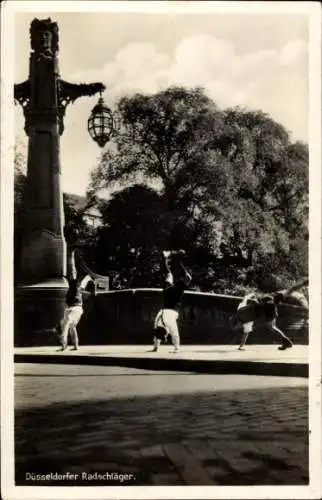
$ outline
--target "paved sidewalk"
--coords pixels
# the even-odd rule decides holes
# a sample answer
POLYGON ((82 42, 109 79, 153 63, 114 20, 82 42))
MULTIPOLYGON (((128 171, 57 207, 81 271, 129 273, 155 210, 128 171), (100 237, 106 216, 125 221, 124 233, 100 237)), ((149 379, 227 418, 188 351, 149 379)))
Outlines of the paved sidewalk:
POLYGON ((81 346, 77 352, 69 350, 58 352, 56 347, 43 347, 15 348, 14 353, 15 362, 52 363, 122 366, 159 370, 194 371, 204 373, 231 373, 304 377, 308 377, 308 346, 298 345, 284 351, 279 351, 277 345, 248 345, 245 351, 238 351, 237 345, 216 346, 202 345, 182 345, 179 353, 173 353, 172 346, 162 345, 157 353, 151 352, 151 346, 139 345, 132 346, 128 345, 123 346, 107 345, 105 346, 81 346))
POLYGON ((67 486, 154 485, 308 485, 308 381, 304 379, 234 375, 193 374, 178 372, 153 372, 119 367, 42 364, 32 365, 18 363, 15 368, 15 435, 16 481, 19 485, 67 486), (42 474, 43 478, 35 479, 35 474, 42 474), (57 474, 47 478, 45 474, 57 474))

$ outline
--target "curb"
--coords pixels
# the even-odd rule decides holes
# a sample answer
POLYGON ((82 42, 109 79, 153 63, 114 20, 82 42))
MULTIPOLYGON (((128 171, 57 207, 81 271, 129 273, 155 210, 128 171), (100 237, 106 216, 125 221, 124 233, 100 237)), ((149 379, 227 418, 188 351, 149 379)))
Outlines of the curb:
POLYGON ((247 361, 230 361, 177 359, 130 357, 98 356, 79 355, 75 356, 68 356, 61 354, 54 355, 50 354, 14 354, 14 363, 36 363, 59 364, 113 366, 121 366, 125 367, 159 371, 182 371, 213 374, 236 374, 295 377, 308 378, 309 374, 309 368, 308 364, 302 363, 278 363, 247 361))

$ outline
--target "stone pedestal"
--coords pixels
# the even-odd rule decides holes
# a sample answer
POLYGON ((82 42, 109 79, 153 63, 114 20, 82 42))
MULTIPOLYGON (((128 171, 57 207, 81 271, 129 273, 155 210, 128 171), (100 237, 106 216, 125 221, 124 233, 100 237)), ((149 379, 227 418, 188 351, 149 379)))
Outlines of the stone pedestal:
POLYGON ((68 285, 65 278, 34 284, 17 286, 15 290, 14 305, 14 343, 16 347, 29 346, 35 346, 58 345, 58 340, 53 330, 54 327, 63 316, 65 304, 65 297, 68 285))

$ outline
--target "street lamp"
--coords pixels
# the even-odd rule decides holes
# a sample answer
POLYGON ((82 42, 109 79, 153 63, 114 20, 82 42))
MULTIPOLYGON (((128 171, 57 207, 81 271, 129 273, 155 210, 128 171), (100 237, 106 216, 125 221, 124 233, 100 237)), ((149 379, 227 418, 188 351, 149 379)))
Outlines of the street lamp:
POLYGON ((104 147, 109 140, 114 131, 114 125, 113 116, 111 110, 105 105, 103 97, 101 91, 98 102, 94 107, 88 120, 88 131, 91 137, 100 147, 104 147))

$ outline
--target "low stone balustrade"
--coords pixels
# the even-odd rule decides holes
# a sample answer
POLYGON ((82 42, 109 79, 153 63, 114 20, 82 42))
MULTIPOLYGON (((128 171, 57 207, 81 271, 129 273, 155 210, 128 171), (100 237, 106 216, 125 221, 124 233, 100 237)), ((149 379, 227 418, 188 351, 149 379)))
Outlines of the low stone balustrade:
MULTIPOLYGON (((131 344, 150 344, 153 336, 153 320, 162 303, 162 289, 131 289, 127 290, 102 292, 95 296, 90 296, 85 291, 84 298, 84 313, 78 327, 81 344, 86 345, 131 344)), ((221 345, 238 343, 240 338, 240 331, 231 329, 230 318, 236 313, 236 309, 241 297, 189 291, 184 293, 179 319, 179 324, 182 344, 216 344, 221 345)), ((57 343, 57 339, 51 330, 56 325, 48 325, 47 330, 35 332, 34 323, 44 324, 41 318, 35 317, 35 312, 25 308, 24 295, 18 294, 15 301, 15 346, 49 345, 57 343)), ((308 344, 307 312, 305 308, 293 305, 280 305, 279 311, 278 325, 288 334, 295 343, 308 344)), ((269 333, 265 331, 265 325, 257 323, 255 331, 249 338, 249 343, 260 344, 272 344, 273 340, 269 333)), ((38 316, 41 310, 44 315, 48 315, 45 298, 41 297, 45 307, 36 311, 38 316)))
MULTIPOLYGON (((143 344, 150 343, 153 335, 153 320, 162 303, 162 289, 134 289, 132 290, 112 291, 100 294, 94 298, 90 298, 85 304, 85 313, 79 325, 79 329, 83 344, 143 344)), ((188 291, 184 293, 179 319, 181 338, 182 344, 221 344, 238 343, 240 333, 231 329, 230 317, 236 313, 236 308, 242 297, 188 291)), ((279 310, 278 325, 297 343, 308 344, 307 312, 305 308, 294 305, 280 305, 279 310)), ((265 325, 258 322, 254 333, 249 339, 249 343, 266 343, 270 344, 274 341, 265 330, 265 325)))

